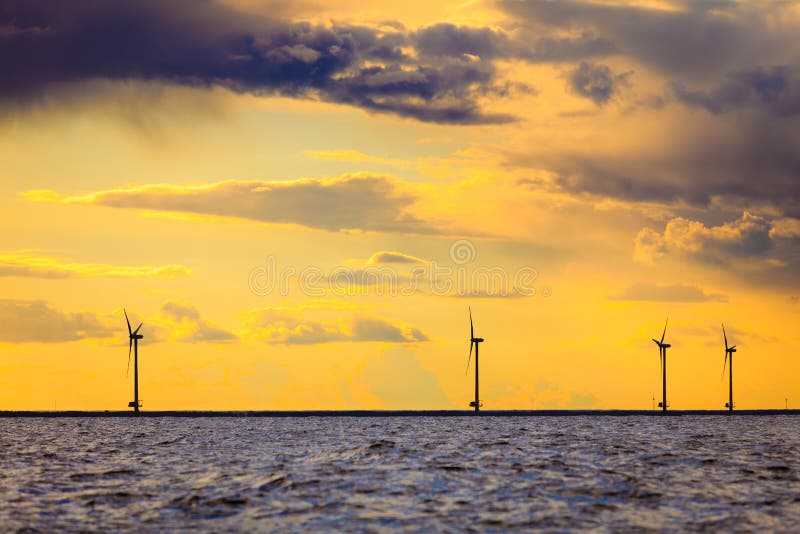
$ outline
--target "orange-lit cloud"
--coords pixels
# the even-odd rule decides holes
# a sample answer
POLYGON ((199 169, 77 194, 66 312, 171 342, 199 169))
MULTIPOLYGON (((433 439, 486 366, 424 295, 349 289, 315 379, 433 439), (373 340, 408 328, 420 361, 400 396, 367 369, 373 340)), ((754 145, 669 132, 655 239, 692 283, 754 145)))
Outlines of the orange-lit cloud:
POLYGON ((373 254, 366 262, 367 265, 386 264, 423 264, 427 263, 426 260, 407 254, 401 252, 385 251, 380 251, 373 254))
POLYGON ((207 185, 187 186, 156 184, 133 188, 94 192, 83 196, 64 196, 52 191, 28 191, 23 196, 31 201, 67 204, 84 204, 123 208, 234 217, 272 223, 289 223, 332 231, 354 230, 413 233, 436 233, 437 229, 413 215, 410 210, 418 196, 406 185, 387 176, 370 174, 350 174, 338 178, 306 179, 285 182, 227 181, 207 185))
POLYGON ((109 316, 87 311, 73 312, 63 312, 42 301, 2 299, 0 303, 0 342, 9 343, 59 343, 94 338, 108 338, 120 332, 112 326, 109 316))
POLYGON ((169 279, 188 276, 192 275, 192 270, 185 266, 176 264, 159 266, 119 266, 103 264, 68 262, 58 258, 43 256, 28 251, 20 251, 0 254, 0 276, 9 276, 43 278, 69 278, 74 277, 97 278, 160 278, 169 279))
POLYGON ((316 344, 334 342, 370 342, 393 343, 412 343, 428 341, 428 337, 417 328, 407 325, 396 323, 379 318, 357 315, 334 322, 328 322, 306 318, 303 313, 291 313, 284 309, 261 308, 248 313, 247 328, 251 338, 274 344, 297 345, 316 344))

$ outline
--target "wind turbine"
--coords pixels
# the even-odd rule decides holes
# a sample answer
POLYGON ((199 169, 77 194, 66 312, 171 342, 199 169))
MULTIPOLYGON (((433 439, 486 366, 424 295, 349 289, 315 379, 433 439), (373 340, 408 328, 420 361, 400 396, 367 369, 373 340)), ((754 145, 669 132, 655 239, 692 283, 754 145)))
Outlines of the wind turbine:
POLYGON ((484 342, 484 338, 475 338, 471 311, 471 307, 469 308, 470 328, 470 349, 466 373, 468 373, 471 357, 473 345, 474 345, 476 358, 475 367, 475 396, 474 401, 470 402, 469 406, 473 407, 476 413, 480 412, 481 403, 479 397, 479 344, 484 342))
POLYGON ((128 407, 134 408, 135 413, 139 413, 140 404, 138 392, 138 340, 143 339, 143 335, 138 333, 143 324, 142 322, 135 330, 132 330, 126 311, 123 309, 125 315, 127 326, 129 333, 129 348, 128 365, 126 373, 126 378, 128 374, 130 366, 131 349, 133 349, 134 355, 134 401, 128 402, 128 407))
POLYGON ((722 324, 725 347, 725 358, 722 375, 724 379, 725 366, 730 356, 729 375, 729 402, 724 406, 729 409, 729 413, 732 413, 734 407, 733 396, 733 374, 732 370, 733 360, 733 353, 736 352, 736 346, 729 347, 728 344, 724 324, 722 324))
POLYGON ((666 375, 666 354, 667 350, 671 345, 664 342, 668 319, 667 320, 660 340, 652 338, 653 342, 657 344, 659 348, 659 354, 661 367, 662 385, 662 402, 659 402, 658 406, 661 407, 663 412, 667 412, 667 390, 666 386, 667 382, 666 375))

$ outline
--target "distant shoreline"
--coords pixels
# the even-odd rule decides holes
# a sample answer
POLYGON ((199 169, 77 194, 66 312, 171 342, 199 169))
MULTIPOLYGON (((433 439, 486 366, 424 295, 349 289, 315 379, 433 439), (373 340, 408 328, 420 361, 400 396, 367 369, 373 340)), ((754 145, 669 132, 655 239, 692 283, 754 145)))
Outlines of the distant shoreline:
MULTIPOLYGON (((167 411, 141 411, 138 417, 263 417, 269 418, 332 417, 476 417, 475 412, 468 410, 329 410, 265 411, 210 411, 171 410, 167 411)), ((545 417, 574 416, 696 416, 729 416, 728 410, 670 410, 665 414, 660 411, 648 410, 482 410, 478 417, 545 417)), ((137 417, 132 411, 98 411, 0 411, 0 418, 121 417, 137 417)), ((732 416, 800 415, 800 409, 764 409, 762 410, 735 410, 732 416)))

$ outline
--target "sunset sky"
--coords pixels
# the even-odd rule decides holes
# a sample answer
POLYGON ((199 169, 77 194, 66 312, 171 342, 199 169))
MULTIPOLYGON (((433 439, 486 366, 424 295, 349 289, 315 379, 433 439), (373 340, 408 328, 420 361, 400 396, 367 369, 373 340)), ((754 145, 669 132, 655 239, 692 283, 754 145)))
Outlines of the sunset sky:
POLYGON ((466 374, 471 306, 481 344, 481 396, 485 409, 606 408, 648 409, 661 394, 657 346, 666 317, 670 407, 722 409, 727 400, 721 323, 736 346, 734 394, 737 408, 783 408, 800 402, 800 2, 760 1, 396 1, 0 0, 0 409, 125 409, 132 396, 132 373, 126 377, 128 343, 123 306, 140 330, 140 393, 144 409, 468 409, 474 378, 466 374))

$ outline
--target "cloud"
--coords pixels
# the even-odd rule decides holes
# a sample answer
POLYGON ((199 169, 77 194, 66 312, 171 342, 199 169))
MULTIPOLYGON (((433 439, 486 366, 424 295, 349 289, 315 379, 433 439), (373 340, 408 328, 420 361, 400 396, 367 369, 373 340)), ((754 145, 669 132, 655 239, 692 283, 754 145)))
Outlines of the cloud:
MULTIPOLYGON (((124 317, 121 310, 110 313, 101 313, 89 311, 70 312, 58 310, 46 302, 38 300, 22 300, 0 299, 0 342, 15 343, 56 343, 82 340, 115 338, 126 343, 127 334, 124 317)), ((135 312, 127 310, 134 329, 140 321, 144 323, 142 331, 148 344, 169 341, 194 343, 205 342, 224 342, 236 339, 235 335, 222 329, 203 319, 194 307, 185 303, 167 302, 156 316, 139 318, 135 312)))
POLYGON ((790 288, 797 288, 797 273, 800 268, 800 234, 797 219, 780 219, 770 220, 744 211, 740 219, 709 226, 701 222, 678 217, 667 222, 662 232, 644 227, 635 238, 634 259, 644 263, 652 263, 666 257, 683 259, 723 268, 727 271, 769 284, 781 284, 790 288))
POLYGON ((207 0, 177 0, 165 3, 154 0, 120 0, 110 3, 79 0, 61 6, 45 0, 5 1, 0 12, 1 66, 4 75, 0 84, 0 99, 15 102, 34 102, 68 84, 102 79, 111 80, 156 81, 203 88, 217 86, 237 92, 321 100, 355 106, 369 111, 386 112, 423 121, 458 124, 501 123, 513 120, 511 116, 483 111, 478 104, 480 98, 505 93, 491 61, 466 61, 456 58, 430 58, 415 54, 413 36, 406 29, 388 26, 373 27, 334 23, 327 25, 262 17, 207 0))
POLYGON ((399 348, 390 348, 381 355, 369 359, 364 370, 359 379, 380 401, 381 406, 387 409, 444 409, 452 407, 452 403, 442 391, 434 374, 422 367, 417 357, 412 351, 399 348))
POLYGON ((631 72, 616 74, 607 66, 594 64, 583 61, 578 66, 568 74, 568 83, 572 91, 579 95, 589 99, 599 106, 604 105, 618 93, 621 86, 628 85, 631 72))
POLYGON ((412 343, 428 341, 427 336, 415 327, 391 322, 383 319, 363 316, 355 316, 335 322, 327 322, 308 319, 301 314, 290 313, 285 309, 262 308, 248 313, 247 326, 250 336, 271 344, 300 345, 334 342, 371 342, 394 343, 412 343))
POLYGON ((646 228, 641 230, 635 239, 636 257, 644 261, 656 259, 667 254, 678 254, 714 263, 724 263, 738 257, 766 257, 773 249, 774 243, 770 235, 772 225, 764 218, 745 212, 740 219, 715 226, 707 226, 701 222, 689 220, 681 217, 670 220, 662 233, 646 228))
POLYGON ((37 300, 24 300, 0 299, 0 342, 13 343, 57 343, 96 338, 106 338, 119 334, 120 330, 111 326, 110 316, 89 312, 66 312, 55 309, 45 302, 37 300))
POLYGON ((758 67, 754 69, 727 73, 724 80, 707 91, 687 89, 683 83, 675 81, 671 85, 674 95, 685 104, 704 108, 712 113, 718 114, 746 107, 763 107, 776 116, 781 117, 791 116, 800 113, 800 80, 795 69, 784 65, 766 68, 758 67))
POLYGON ((238 339, 236 335, 217 326, 202 318, 200 314, 195 307, 189 304, 175 301, 169 301, 162 306, 160 317, 155 321, 161 330, 168 330, 168 335, 171 340, 190 343, 199 343, 203 342, 220 343, 228 342, 238 339))
POLYGON ((694 120, 690 114, 680 115, 673 108, 649 117, 634 128, 623 121, 620 132, 607 134, 617 142, 613 149, 592 145, 543 146, 541 150, 528 147, 507 152, 506 162, 509 167, 523 169, 547 169, 555 175, 554 184, 564 192, 589 194, 632 202, 650 201, 668 204, 686 204, 697 207, 708 207, 713 204, 738 208, 770 207, 792 217, 800 217, 800 182, 796 178, 800 168, 800 116, 777 118, 757 112, 745 114, 731 113, 704 119, 703 128, 685 129, 685 122, 694 120), (647 128, 650 135, 643 137, 639 134, 641 128, 647 128))
MULTIPOLYGON (((560 149, 546 145, 539 154, 534 140, 509 159, 513 165, 548 170, 556 175, 555 184, 568 193, 585 193, 635 202, 648 201, 706 207, 718 201, 738 209, 774 208, 786 215, 800 218, 800 182, 796 179, 800 165, 800 97, 800 47, 795 36, 800 32, 800 15, 792 2, 693 2, 670 0, 658 7, 622 2, 519 0, 500 0, 499 6, 514 17, 520 31, 571 34, 582 33, 608 40, 615 48, 615 63, 629 65, 642 73, 644 84, 663 84, 663 93, 647 95, 627 110, 631 117, 615 121, 622 128, 614 144, 575 143, 560 149), (683 107, 708 109, 714 116, 702 118, 702 127, 686 128, 687 123, 699 123, 692 111, 683 107), (649 134, 640 139, 642 130, 649 134), (637 113, 639 107, 648 113, 637 113)), ((618 85, 610 82, 612 74, 590 76, 590 70, 579 67, 572 74, 574 89, 600 104, 618 85)), ((603 123, 604 139, 614 129, 603 123)))
POLYGON ((400 252, 386 251, 378 251, 369 258, 366 263, 367 265, 384 264, 426 264, 427 261, 417 257, 400 252))
POLYGON ((163 278, 170 279, 192 275, 191 269, 182 265, 174 264, 159 266, 120 266, 101 264, 66 262, 62 259, 37 255, 28 251, 18 251, 9 253, 0 253, 0 277, 6 276, 44 278, 70 278, 74 277, 97 278, 163 278))
POLYGON ((678 74, 689 77, 698 77, 717 72, 723 72, 743 63, 752 63, 753 58, 782 57, 792 50, 791 44, 797 27, 791 15, 791 4, 776 2, 754 4, 742 2, 718 2, 711 6, 704 2, 674 2, 666 9, 626 4, 575 0, 561 0, 557 2, 542 0, 521 1, 517 0, 501 0, 498 5, 531 27, 553 31, 587 32, 609 42, 620 55, 630 57, 647 66, 672 75, 678 74))
POLYGON ((355 230, 410 233, 436 233, 435 229, 411 214, 408 209, 417 201, 417 196, 405 185, 387 176, 361 173, 345 175, 337 178, 309 179, 282 182, 256 181, 230 181, 194 186, 155 184, 131 188, 95 192, 84 196, 64 196, 52 191, 30 191, 23 194, 28 200, 68 204, 88 204, 112 207, 235 217, 270 223, 289 223, 331 231, 355 230))
POLYGON ((426 57, 444 57, 466 59, 520 59, 531 62, 558 62, 610 55, 615 52, 615 47, 608 39, 594 37, 589 31, 575 37, 554 36, 538 36, 528 32, 519 31, 511 33, 502 30, 483 27, 458 26, 451 23, 438 23, 420 29, 410 36, 419 54, 426 57))
POLYGON ((639 283, 629 286, 622 294, 610 298, 614 300, 629 301, 670 302, 697 303, 702 302, 727 302, 727 297, 720 294, 707 293, 699 287, 688 285, 662 285, 643 283, 639 283))

